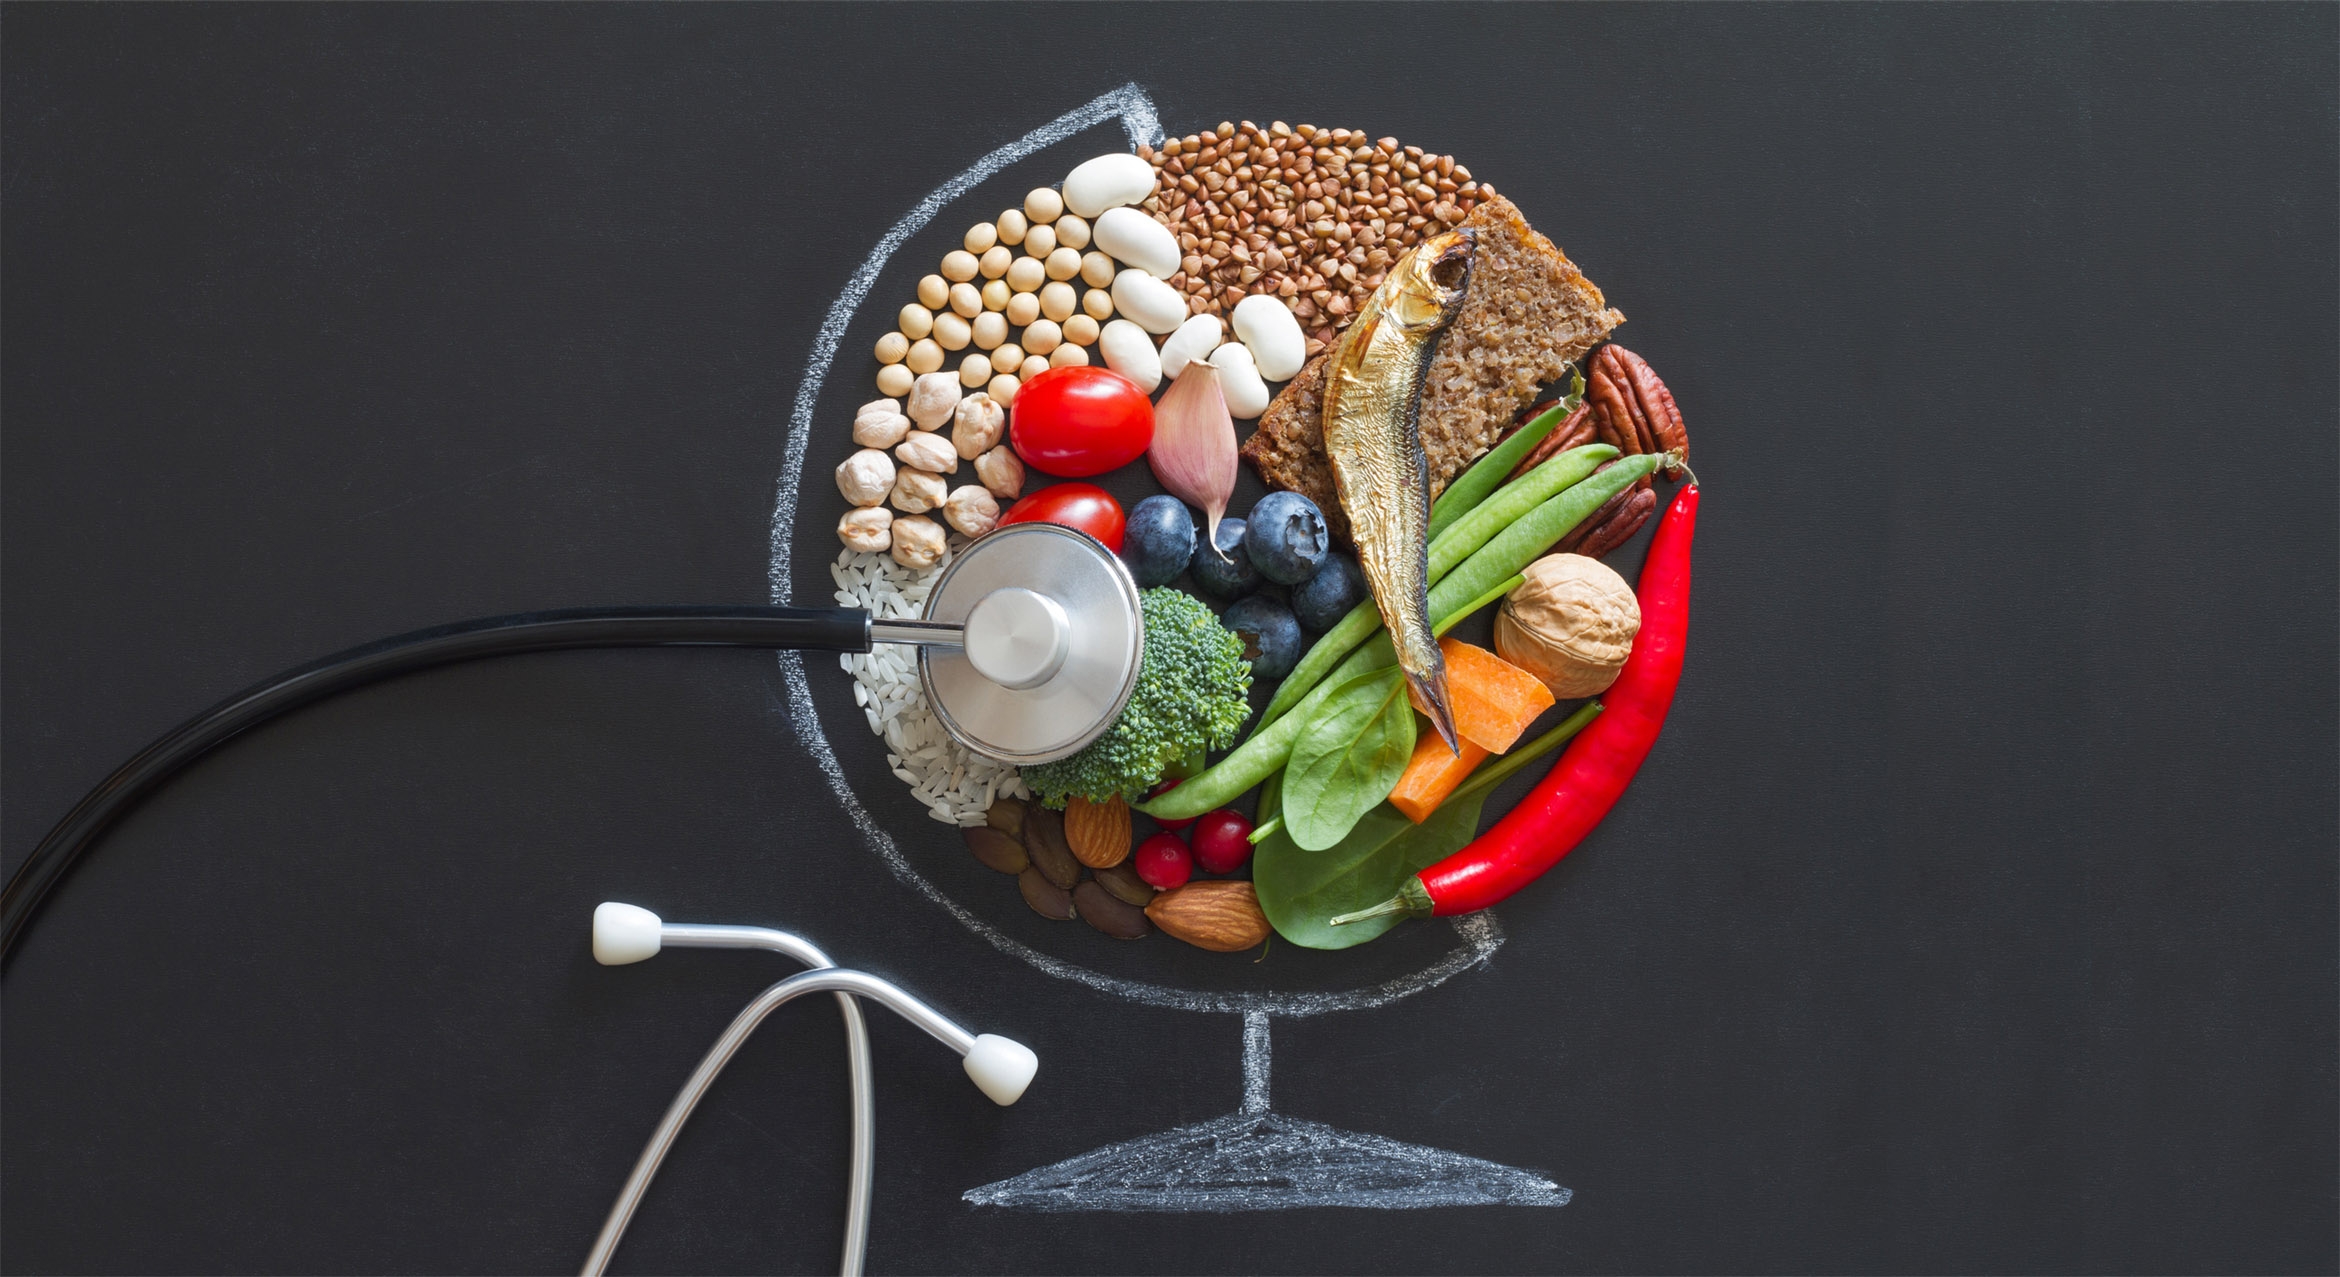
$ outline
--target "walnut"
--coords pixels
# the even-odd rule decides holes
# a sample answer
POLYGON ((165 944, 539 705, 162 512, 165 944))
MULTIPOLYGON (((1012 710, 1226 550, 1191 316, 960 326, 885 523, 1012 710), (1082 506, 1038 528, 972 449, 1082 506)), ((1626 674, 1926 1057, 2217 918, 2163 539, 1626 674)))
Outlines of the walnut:
POLYGON ((1009 446, 1002 445, 993 448, 976 459, 974 468, 978 477, 988 491, 1002 500, 1013 501, 1019 497, 1025 480, 1025 472, 1022 462, 1009 446))
POLYGON ((959 466, 959 457, 948 442, 938 434, 919 432, 904 439, 894 450, 894 455, 906 466, 936 474, 955 473, 959 466))
POLYGON ((892 528, 893 540, 891 553, 896 562, 907 568, 924 569, 935 566, 945 550, 947 538, 943 528, 930 519, 915 514, 894 519, 892 528))
MULTIPOLYGON (((942 505, 946 499, 946 486, 940 476, 916 469, 903 469, 898 473, 891 492, 891 503, 896 509, 909 514, 921 514, 942 505)), ((897 519, 896 536, 900 532, 897 519)))
POLYGON ((1539 559, 1525 569, 1526 580, 1511 592, 1500 609, 1494 629, 1495 647, 1502 659, 1534 675, 1561 700, 1581 699, 1607 690, 1619 676, 1642 622, 1637 600, 1628 583, 1599 560, 1564 552, 1539 559))
POLYGON ((980 537, 997 526, 999 507, 992 494, 981 485, 969 484, 952 490, 945 504, 944 517, 951 527, 970 537, 980 537))
POLYGON ((911 430, 912 424, 907 417, 896 411, 886 409, 866 411, 854 419, 852 435, 855 442, 867 448, 889 448, 900 442, 911 430))
POLYGON ((1000 442, 1005 423, 1005 413, 1000 404, 985 392, 964 396, 956 409, 952 433, 952 441, 960 458, 974 461, 1000 442))
POLYGON ((955 370, 926 373, 917 379, 908 397, 907 414, 920 430, 934 430, 951 420, 961 394, 960 376, 955 370))
POLYGON ((891 526, 894 521, 893 513, 881 506, 850 509, 839 522, 838 531, 841 541, 852 550, 871 553, 885 552, 892 545, 891 526))
POLYGON ((874 506, 883 502, 896 479, 895 467, 892 460, 882 451, 864 448, 851 456, 836 469, 836 481, 841 492, 850 503, 856 506, 874 506))

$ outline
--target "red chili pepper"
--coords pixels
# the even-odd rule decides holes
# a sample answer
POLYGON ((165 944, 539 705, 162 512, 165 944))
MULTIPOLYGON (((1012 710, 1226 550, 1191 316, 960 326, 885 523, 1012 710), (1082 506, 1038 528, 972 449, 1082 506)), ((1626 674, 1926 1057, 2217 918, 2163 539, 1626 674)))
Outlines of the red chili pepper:
POLYGON ((1595 828, 1623 793, 1654 744, 1672 702, 1683 664, 1687 628, 1692 538, 1700 491, 1694 479, 1678 492, 1654 536, 1637 589, 1643 624, 1619 679, 1601 698, 1604 710, 1572 743, 1544 779, 1508 814, 1462 850, 1407 879, 1395 900, 1333 920, 1336 924, 1391 913, 1450 916, 1491 907, 1544 874, 1595 828))

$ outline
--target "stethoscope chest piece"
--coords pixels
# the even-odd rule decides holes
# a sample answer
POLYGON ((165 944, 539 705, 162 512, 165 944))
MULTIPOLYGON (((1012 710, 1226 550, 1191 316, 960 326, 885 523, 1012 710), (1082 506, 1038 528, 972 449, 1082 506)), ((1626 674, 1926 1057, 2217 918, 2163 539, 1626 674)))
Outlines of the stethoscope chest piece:
POLYGON ((919 653, 920 676, 929 704, 955 739, 988 757, 1019 765, 1053 761, 1076 752, 1100 736, 1120 714, 1135 686, 1144 644, 1137 588, 1117 556, 1083 533, 1052 524, 1032 523, 1001 527, 971 544, 938 575, 927 600, 924 620, 966 626, 964 649, 925 647, 919 653))

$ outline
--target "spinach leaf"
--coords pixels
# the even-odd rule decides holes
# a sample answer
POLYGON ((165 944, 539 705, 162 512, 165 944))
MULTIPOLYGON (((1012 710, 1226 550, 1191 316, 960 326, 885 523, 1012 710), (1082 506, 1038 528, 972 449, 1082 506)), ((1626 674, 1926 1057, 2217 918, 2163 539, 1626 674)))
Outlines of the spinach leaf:
POLYGON ((1423 823, 1417 826, 1385 801, 1368 812, 1336 846, 1322 851, 1301 850, 1281 829, 1261 840, 1254 853, 1253 880, 1261 906, 1278 933, 1294 944, 1319 949, 1343 949, 1377 938, 1404 918, 1396 913, 1333 928, 1331 917, 1368 908, 1395 895, 1406 877, 1462 849, 1477 833, 1486 797, 1501 782, 1571 738, 1600 712, 1600 703, 1593 700, 1535 739, 1526 741, 1467 780, 1423 823))
POLYGON ((1282 798, 1285 830, 1299 847, 1316 851, 1334 846, 1393 789, 1409 760, 1415 743, 1414 714, 1405 695, 1402 672, 1393 667, 1360 674, 1335 688, 1296 738, 1286 769, 1282 798))
POLYGON ((1477 833, 1485 791, 1468 798, 1452 797, 1419 826, 1384 801, 1367 813, 1335 847, 1318 852, 1300 849, 1283 829, 1271 834, 1255 849, 1252 876, 1260 904, 1278 933, 1296 945, 1330 950, 1352 947, 1379 937, 1405 918, 1395 913, 1333 928, 1330 918, 1372 906, 1395 895, 1405 877, 1463 848, 1477 833))

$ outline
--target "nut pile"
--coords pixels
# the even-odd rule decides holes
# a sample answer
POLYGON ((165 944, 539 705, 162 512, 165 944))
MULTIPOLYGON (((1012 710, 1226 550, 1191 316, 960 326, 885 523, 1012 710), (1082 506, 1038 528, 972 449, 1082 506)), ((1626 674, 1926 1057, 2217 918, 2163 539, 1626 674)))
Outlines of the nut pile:
POLYGON ((1172 231, 1182 254, 1179 270, 1168 278, 1195 313, 1224 314, 1247 295, 1269 294, 1284 298, 1309 335, 1308 356, 1323 350, 1376 287, 1390 263, 1416 242, 1460 223, 1477 202, 1495 193, 1453 160, 1389 138, 1370 139, 1360 130, 1223 122, 1212 132, 1167 139, 1160 150, 1138 149, 1160 174, 1155 194, 1141 205, 1172 231))
POLYGON ((1130 809, 1119 798, 1100 803, 1074 798, 1062 813, 1037 803, 1003 796, 989 808, 984 825, 961 830, 970 852, 986 867, 1016 877, 1020 894, 1033 911, 1052 920, 1079 919, 1115 939, 1140 939, 1157 929, 1183 942, 1214 951, 1231 953, 1265 943, 1271 929, 1249 880, 1185 880, 1182 874, 1169 889, 1156 889, 1131 861, 1133 827, 1130 809))

